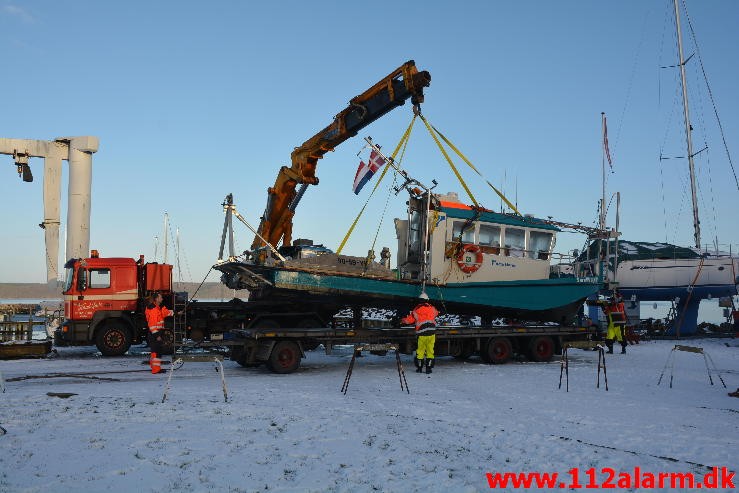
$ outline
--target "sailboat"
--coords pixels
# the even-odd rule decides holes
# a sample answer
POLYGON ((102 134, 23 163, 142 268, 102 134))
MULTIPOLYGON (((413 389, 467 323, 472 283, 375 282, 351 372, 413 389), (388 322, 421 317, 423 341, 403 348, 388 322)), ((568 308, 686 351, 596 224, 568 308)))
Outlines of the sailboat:
POLYGON ((674 0, 675 17, 685 132, 692 202, 692 210, 694 233, 694 246, 683 247, 667 243, 632 241, 614 239, 592 245, 578 257, 580 268, 596 269, 600 252, 607 252, 608 278, 616 283, 621 295, 635 305, 642 301, 669 301, 675 304, 675 316, 667 331, 676 336, 696 334, 698 325, 698 312, 700 301, 705 299, 733 297, 738 294, 739 274, 739 258, 731 252, 709 251, 702 247, 692 139, 684 56, 678 2, 674 0))

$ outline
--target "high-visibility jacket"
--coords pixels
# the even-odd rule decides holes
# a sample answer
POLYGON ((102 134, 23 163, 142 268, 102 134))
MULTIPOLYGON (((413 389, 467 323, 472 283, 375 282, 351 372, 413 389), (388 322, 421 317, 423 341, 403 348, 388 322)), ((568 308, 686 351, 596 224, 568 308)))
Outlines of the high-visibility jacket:
POLYGON ((609 325, 625 325, 626 323, 625 306, 623 302, 613 302, 603 307, 605 313, 608 319, 609 325))
POLYGON ((163 306, 157 306, 153 304, 149 304, 145 311, 145 314, 150 333, 154 334, 164 329, 164 318, 170 316, 175 313, 163 306))
POLYGON ((435 318, 437 317, 439 313, 437 309, 429 303, 425 302, 417 305, 409 315, 402 319, 402 323, 407 324, 415 324, 415 329, 417 333, 431 332, 431 331, 435 330, 436 324, 435 318))

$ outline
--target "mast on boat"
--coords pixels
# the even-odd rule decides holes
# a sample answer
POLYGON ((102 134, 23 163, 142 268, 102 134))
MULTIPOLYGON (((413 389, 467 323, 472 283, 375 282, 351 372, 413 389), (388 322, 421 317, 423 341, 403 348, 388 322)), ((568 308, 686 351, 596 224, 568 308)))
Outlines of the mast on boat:
POLYGON ((673 0, 674 5, 677 34, 677 45, 679 57, 679 64, 681 79, 685 129, 686 138, 692 200, 694 229, 694 235, 695 245, 697 249, 701 250, 700 224, 698 212, 698 206, 692 143, 691 129, 689 116, 689 112, 686 77, 685 70, 685 62, 683 52, 681 28, 678 1, 673 0))

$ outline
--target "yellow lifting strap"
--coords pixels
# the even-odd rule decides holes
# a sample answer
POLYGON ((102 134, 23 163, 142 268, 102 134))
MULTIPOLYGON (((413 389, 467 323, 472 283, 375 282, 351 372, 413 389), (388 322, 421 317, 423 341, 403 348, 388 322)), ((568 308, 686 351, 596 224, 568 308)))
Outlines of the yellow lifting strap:
MULTIPOLYGON (((430 125, 433 130, 470 168, 478 174, 499 197, 505 202, 507 206, 517 214, 522 215, 518 210, 507 198, 504 194, 500 191, 488 180, 482 174, 461 151, 434 126, 430 125)), ((429 125, 424 118, 424 122, 429 126, 429 125)), ((464 183, 463 186, 467 189, 464 183)))
MULTIPOLYGON (((365 203, 356 217, 346 234, 336 252, 338 254, 340 254, 366 208, 370 200, 384 178, 391 166, 386 165, 381 173, 365 203)), ((416 119, 415 113, 408 127, 401 138, 393 152, 391 158, 394 160, 399 151, 403 146, 403 155, 414 124, 416 119)))
POLYGON ((473 203, 476 207, 480 207, 478 203, 451 159, 428 122, 424 116, 420 115, 422 120, 426 126, 430 134, 434 140, 456 176, 458 180, 466 192, 473 203))

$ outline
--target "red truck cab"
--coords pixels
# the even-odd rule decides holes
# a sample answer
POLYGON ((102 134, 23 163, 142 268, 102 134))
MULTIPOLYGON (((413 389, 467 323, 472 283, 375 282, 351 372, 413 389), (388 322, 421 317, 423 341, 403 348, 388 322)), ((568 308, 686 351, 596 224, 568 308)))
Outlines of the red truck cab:
POLYGON ((86 345, 95 344, 102 354, 108 356, 123 355, 133 343, 139 343, 146 337, 147 327, 144 313, 147 296, 155 291, 161 292, 166 301, 172 299, 172 266, 168 264, 145 263, 142 255, 138 261, 130 258, 100 258, 94 249, 88 259, 70 259, 66 264, 66 281, 64 292, 65 321, 55 332, 55 344, 60 345, 86 345))

